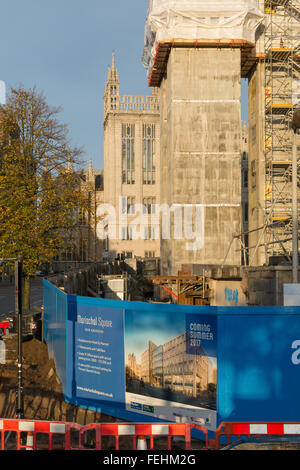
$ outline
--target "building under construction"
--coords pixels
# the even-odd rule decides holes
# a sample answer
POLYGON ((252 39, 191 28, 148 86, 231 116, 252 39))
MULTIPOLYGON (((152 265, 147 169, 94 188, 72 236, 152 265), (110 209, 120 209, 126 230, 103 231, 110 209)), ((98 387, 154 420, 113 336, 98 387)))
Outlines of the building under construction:
POLYGON ((201 215, 199 231, 194 230, 195 240, 192 244, 186 235, 180 238, 161 239, 161 274, 175 275, 185 263, 241 265, 241 244, 238 236, 241 232, 241 164, 242 143, 241 100, 241 77, 247 78, 255 65, 256 57, 254 52, 257 29, 265 17, 256 0, 227 0, 211 2, 204 0, 151 0, 149 4, 145 32, 145 42, 143 61, 148 70, 149 85, 160 89, 161 132, 160 136, 161 158, 161 202, 170 206, 193 206, 201 215))
MULTIPOLYGON (((294 135, 291 125, 295 111, 300 102, 300 0, 269 0, 259 4, 265 19, 256 32, 256 56, 257 62, 249 77, 249 242, 249 264, 253 266, 282 262, 291 262, 292 244, 292 151, 294 135)), ((296 136, 296 145, 299 146, 299 136, 296 136)))
POLYGON ((195 249, 187 251, 186 240, 161 241, 162 274, 173 274, 185 263, 238 265, 245 234, 240 226, 241 209, 240 157, 241 153, 240 84, 241 77, 249 79, 249 171, 248 232, 249 247, 247 258, 251 266, 259 266, 269 262, 279 255, 289 259, 292 251, 292 195, 291 178, 293 134, 291 124, 295 109, 299 106, 300 88, 300 5, 299 0, 226 0, 210 3, 200 0, 150 0, 147 15, 143 61, 148 70, 149 85, 161 88, 161 200, 169 204, 197 204, 203 207, 203 240, 195 249))

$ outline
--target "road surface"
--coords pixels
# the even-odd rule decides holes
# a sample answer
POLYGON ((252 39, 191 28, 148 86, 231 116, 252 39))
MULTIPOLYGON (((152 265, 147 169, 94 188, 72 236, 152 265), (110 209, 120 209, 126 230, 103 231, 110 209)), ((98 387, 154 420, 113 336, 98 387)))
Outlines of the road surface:
MULTIPOLYGON (((11 285, 8 281, 0 281, 0 320, 3 320, 9 313, 14 312, 15 308, 14 287, 14 280, 11 285)), ((42 306, 43 302, 43 291, 42 278, 37 277, 31 280, 31 296, 30 300, 31 304, 31 308, 42 306)))

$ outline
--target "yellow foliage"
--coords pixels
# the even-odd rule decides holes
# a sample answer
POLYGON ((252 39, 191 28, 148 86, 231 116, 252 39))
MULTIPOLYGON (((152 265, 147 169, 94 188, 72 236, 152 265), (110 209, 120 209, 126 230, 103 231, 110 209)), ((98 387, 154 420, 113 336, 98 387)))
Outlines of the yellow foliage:
POLYGON ((25 275, 33 275, 37 266, 42 262, 50 261, 61 250, 67 235, 75 228, 77 221, 74 215, 78 207, 88 208, 87 196, 81 191, 78 176, 75 171, 65 170, 70 161, 75 162, 81 154, 80 149, 71 149, 66 138, 67 131, 66 126, 59 123, 55 117, 59 110, 49 107, 42 95, 38 94, 36 90, 19 89, 11 89, 6 105, 0 108, 0 258, 12 258, 22 253, 25 275))

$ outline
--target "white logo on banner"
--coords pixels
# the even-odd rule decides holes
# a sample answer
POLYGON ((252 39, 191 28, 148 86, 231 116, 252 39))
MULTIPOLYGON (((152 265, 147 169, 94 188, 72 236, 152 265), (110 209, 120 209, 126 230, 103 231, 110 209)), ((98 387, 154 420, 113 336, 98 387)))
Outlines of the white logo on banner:
POLYGON ((295 365, 299 365, 300 363, 300 340, 296 340, 294 341, 293 342, 291 348, 296 350, 292 353, 291 359, 292 363, 295 365))

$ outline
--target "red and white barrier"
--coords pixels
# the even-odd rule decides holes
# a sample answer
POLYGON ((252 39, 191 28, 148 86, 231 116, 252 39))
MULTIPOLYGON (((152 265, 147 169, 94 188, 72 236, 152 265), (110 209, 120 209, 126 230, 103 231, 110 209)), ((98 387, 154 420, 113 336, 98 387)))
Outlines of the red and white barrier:
POLYGON ((6 335, 6 329, 10 328, 9 327, 9 322, 0 322, 0 328, 4 330, 4 335, 6 335))
POLYGON ((114 437, 115 450, 119 450, 119 439, 125 436, 132 438, 132 450, 154 450, 154 438, 162 437, 167 438, 167 449, 172 451, 172 439, 176 436, 183 436, 185 450, 191 450, 191 432, 194 428, 202 433, 205 443, 204 450, 209 447, 218 450, 221 446, 221 438, 225 439, 228 444, 243 437, 282 436, 293 436, 300 435, 300 422, 294 422, 223 422, 216 430, 214 439, 208 439, 208 430, 202 426, 187 423, 94 423, 82 426, 75 423, 68 423, 52 421, 22 420, 14 419, 0 419, 1 450, 6 450, 6 436, 11 432, 16 432, 15 450, 27 449, 32 450, 40 448, 37 444, 37 436, 45 433, 48 437, 46 450, 52 450, 56 447, 53 443, 54 436, 61 436, 60 448, 67 450, 79 450, 88 449, 103 450, 102 438, 109 436, 114 437), (77 432, 77 439, 76 445, 72 440, 77 432), (94 439, 89 439, 92 434, 94 439))
POLYGON ((148 450, 154 450, 154 439, 158 437, 163 437, 167 438, 168 451, 172 449, 172 438, 175 436, 183 436, 185 443, 185 450, 191 450, 191 429, 197 429, 202 432, 207 446, 207 437, 208 433, 207 429, 199 425, 176 423, 169 424, 161 423, 94 423, 82 427, 79 434, 83 435, 93 428, 96 436, 96 444, 98 449, 102 449, 101 440, 103 436, 115 436, 115 449, 119 451, 119 443, 120 437, 128 436, 132 438, 132 449, 135 450, 145 447, 145 441, 147 437, 149 441, 148 450), (145 438, 142 443, 140 437, 142 436, 145 438))
POLYGON ((252 437, 275 436, 293 436, 300 435, 300 422, 227 422, 222 422, 215 432, 215 439, 209 441, 209 444, 213 446, 216 450, 220 449, 220 443, 221 437, 224 437, 229 445, 235 439, 239 440, 242 436, 246 436, 248 438, 252 437))
POLYGON ((37 434, 44 434, 48 435, 48 449, 52 450, 53 447, 52 442, 53 435, 60 435, 64 436, 63 442, 64 442, 64 450, 70 450, 70 433, 73 428, 79 432, 81 427, 74 423, 69 423, 46 421, 29 420, 7 419, 0 419, 1 450, 6 450, 6 441, 5 436, 10 432, 16 432, 16 439, 15 450, 27 449, 30 450, 36 450, 36 438, 37 434), (26 435, 25 444, 22 444, 21 436, 26 435))

